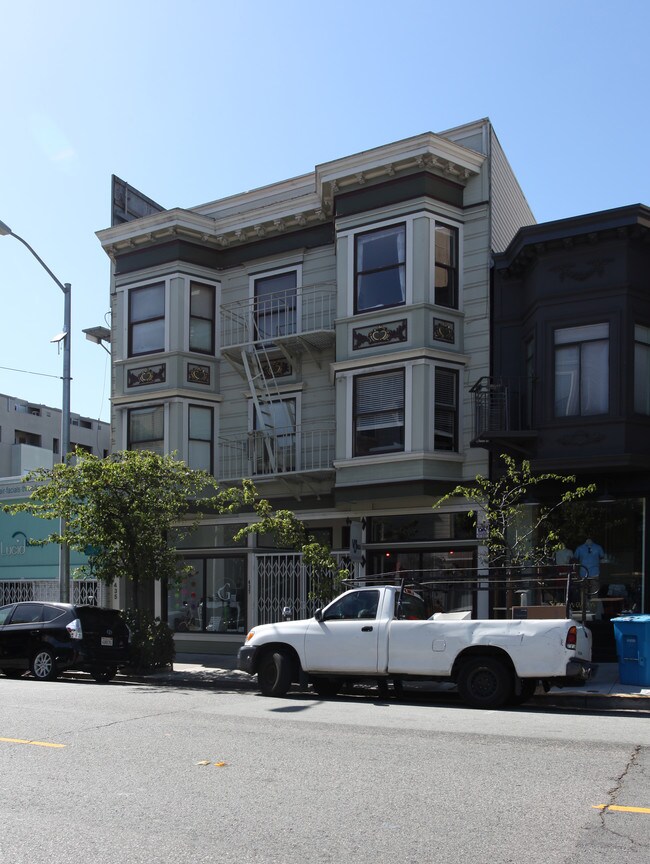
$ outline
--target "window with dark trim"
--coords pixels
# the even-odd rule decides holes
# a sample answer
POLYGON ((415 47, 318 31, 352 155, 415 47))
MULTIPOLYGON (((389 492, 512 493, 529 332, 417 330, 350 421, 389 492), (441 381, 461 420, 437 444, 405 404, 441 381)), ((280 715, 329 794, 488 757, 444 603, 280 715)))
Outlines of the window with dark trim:
POLYGON ((215 351, 215 290, 214 286, 193 282, 190 285, 189 351, 212 355, 215 351))
POLYGON ((458 308, 458 229, 444 225, 437 224, 435 228, 435 304, 451 308, 458 308))
POLYGON ((353 413, 353 424, 354 456, 362 456, 403 451, 405 440, 405 377, 403 368, 386 372, 355 376, 354 380, 353 413))
POLYGON ((406 301, 406 224, 400 224, 362 233, 355 235, 355 313, 404 305, 406 301))
POLYGON ((190 468, 213 473, 213 409, 205 406, 189 405, 188 410, 188 464, 190 468))
POLYGON ((165 325, 165 287, 163 282, 130 290, 128 303, 129 307, 128 354, 133 356, 164 351, 165 325))
POLYGON ((444 368, 438 367, 435 370, 435 394, 434 409, 435 413, 434 428, 434 450, 439 451, 458 452, 458 371, 444 368))
POLYGON ((606 414, 609 409, 609 323, 597 324, 558 329, 554 330, 555 362, 555 417, 584 416, 606 414))
POLYGON ((164 451, 164 406, 159 405, 128 410, 128 426, 127 449, 132 450, 148 450, 163 455, 164 451))

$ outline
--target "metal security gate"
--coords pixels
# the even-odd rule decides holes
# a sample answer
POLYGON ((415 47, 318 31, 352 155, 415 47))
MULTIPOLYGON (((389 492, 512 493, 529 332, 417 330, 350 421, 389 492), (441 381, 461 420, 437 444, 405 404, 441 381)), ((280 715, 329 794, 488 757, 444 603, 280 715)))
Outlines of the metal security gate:
MULTIPOLYGON (((0 606, 23 601, 59 602, 59 580, 22 580, 16 581, 0 580, 0 606)), ((70 602, 77 605, 106 605, 105 586, 101 585, 94 579, 70 579, 70 602)))
MULTIPOLYGON (((254 555, 254 569, 253 590, 251 598, 251 625, 276 622, 282 620, 283 610, 288 607, 294 620, 311 616, 320 603, 309 597, 312 587, 312 582, 310 568, 303 565, 301 553, 269 553, 254 555)), ((335 554, 339 567, 346 568, 353 577, 354 565, 342 554, 335 554)))

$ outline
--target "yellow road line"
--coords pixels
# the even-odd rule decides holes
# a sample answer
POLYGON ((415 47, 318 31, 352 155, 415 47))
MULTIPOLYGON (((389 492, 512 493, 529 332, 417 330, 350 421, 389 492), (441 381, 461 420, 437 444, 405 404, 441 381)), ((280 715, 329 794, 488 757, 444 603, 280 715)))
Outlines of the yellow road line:
POLYGON ((32 740, 0 737, 0 742, 4 742, 37 746, 53 748, 63 748, 67 745, 57 743, 36 741, 32 740))
POLYGON ((606 805, 592 805, 593 809, 596 809, 612 811, 631 812, 638 813, 645 813, 650 814, 650 807, 634 807, 628 806, 606 805))

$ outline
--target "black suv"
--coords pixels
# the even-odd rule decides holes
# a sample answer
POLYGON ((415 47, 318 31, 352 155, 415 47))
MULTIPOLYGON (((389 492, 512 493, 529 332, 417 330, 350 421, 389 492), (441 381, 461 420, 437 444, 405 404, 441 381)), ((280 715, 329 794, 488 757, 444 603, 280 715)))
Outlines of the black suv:
POLYGON ((9 678, 19 678, 28 670, 39 680, 53 680, 63 671, 69 669, 89 671, 98 683, 110 681, 115 675, 119 666, 127 665, 129 661, 129 629, 117 610, 92 606, 79 606, 63 603, 29 601, 16 603, 0 607, 0 670, 9 678))

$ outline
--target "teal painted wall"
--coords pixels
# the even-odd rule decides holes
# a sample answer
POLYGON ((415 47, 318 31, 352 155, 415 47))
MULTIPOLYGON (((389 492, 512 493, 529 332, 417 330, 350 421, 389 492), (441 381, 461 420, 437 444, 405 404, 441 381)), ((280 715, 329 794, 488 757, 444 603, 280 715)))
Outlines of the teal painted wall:
MULTIPOLYGON (((13 515, 0 511, 0 580, 22 581, 52 579, 58 579, 59 545, 50 543, 43 546, 31 545, 29 541, 44 539, 52 530, 51 522, 24 513, 13 515)), ((85 555, 71 550, 70 557, 71 570, 86 563, 87 559, 85 555)), ((17 503, 17 499, 0 503, 17 503)))

